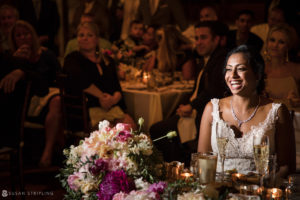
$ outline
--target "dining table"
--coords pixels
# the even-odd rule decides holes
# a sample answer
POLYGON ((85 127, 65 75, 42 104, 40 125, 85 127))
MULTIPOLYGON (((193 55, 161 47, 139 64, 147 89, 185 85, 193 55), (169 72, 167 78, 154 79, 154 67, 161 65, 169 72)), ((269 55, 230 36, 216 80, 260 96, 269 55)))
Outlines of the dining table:
POLYGON ((179 105, 184 102, 187 102, 191 94, 194 85, 194 81, 176 81, 164 86, 157 87, 153 87, 149 88, 146 83, 138 82, 133 82, 127 81, 121 83, 123 94, 127 109, 127 113, 136 121, 141 117, 144 119, 144 123, 143 128, 144 131, 149 131, 149 129, 153 124, 169 117, 174 113, 179 105))

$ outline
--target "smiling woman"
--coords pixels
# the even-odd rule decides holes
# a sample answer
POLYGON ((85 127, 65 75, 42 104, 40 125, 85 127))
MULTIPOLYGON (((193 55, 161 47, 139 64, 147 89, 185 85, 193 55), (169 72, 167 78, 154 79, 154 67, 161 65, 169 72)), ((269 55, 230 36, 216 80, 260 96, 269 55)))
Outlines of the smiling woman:
POLYGON ((288 25, 282 24, 283 25, 274 26, 270 31, 268 36, 265 54, 266 70, 265 70, 267 77, 266 81, 267 85, 266 90, 270 98, 278 100, 282 100, 288 98, 292 103, 296 103, 300 105, 299 91, 298 84, 300 80, 300 65, 289 61, 288 53, 293 44, 298 42, 294 38, 293 33, 288 25))
MULTIPOLYGON (((199 136, 198 151, 203 152, 210 151, 219 152, 217 145, 217 136, 228 138, 228 142, 226 152, 226 158, 224 166, 225 170, 237 169, 239 173, 246 173, 256 171, 253 155, 252 141, 254 136, 269 136, 270 140, 270 154, 277 154, 279 170, 276 174, 281 177, 285 176, 295 170, 295 146, 294 135, 289 113, 286 107, 282 104, 273 103, 270 99, 266 98, 261 95, 264 88, 264 63, 262 57, 246 46, 242 45, 231 51, 228 55, 225 63, 224 74, 226 84, 232 95, 222 99, 213 99, 207 105, 202 117, 199 136)), ((221 172, 221 163, 219 158, 218 160, 217 171, 221 172)))

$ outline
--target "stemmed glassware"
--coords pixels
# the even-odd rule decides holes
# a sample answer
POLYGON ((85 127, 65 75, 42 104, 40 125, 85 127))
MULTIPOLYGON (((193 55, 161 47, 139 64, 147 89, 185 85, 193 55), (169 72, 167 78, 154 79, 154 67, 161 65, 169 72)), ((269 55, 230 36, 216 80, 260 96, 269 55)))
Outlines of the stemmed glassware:
POLYGON ((222 182, 224 179, 224 164, 226 156, 226 147, 229 140, 228 137, 224 136, 219 132, 217 132, 217 144, 219 153, 221 160, 222 165, 221 178, 222 182))
POLYGON ((269 137, 265 135, 261 136, 254 136, 253 139, 253 153, 257 172, 258 171, 260 178, 260 185, 262 188, 263 184, 264 177, 268 170, 269 154, 269 137))

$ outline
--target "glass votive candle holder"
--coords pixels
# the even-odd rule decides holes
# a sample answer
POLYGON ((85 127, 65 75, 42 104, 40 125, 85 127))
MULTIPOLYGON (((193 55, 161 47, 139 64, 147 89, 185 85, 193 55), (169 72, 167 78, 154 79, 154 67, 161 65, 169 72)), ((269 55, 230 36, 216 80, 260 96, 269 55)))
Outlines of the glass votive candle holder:
POLYGON ((281 199, 283 194, 281 189, 277 188, 270 188, 272 189, 268 189, 267 192, 266 196, 268 200, 269 199, 275 200, 279 200, 281 199))

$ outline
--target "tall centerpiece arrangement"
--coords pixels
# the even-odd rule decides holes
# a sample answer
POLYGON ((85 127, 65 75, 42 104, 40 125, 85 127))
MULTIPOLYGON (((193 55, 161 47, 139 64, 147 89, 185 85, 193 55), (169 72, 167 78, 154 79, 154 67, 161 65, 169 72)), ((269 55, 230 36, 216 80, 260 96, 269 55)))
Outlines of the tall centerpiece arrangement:
POLYGON ((157 195, 164 190, 166 184, 161 182, 163 174, 163 160, 161 154, 153 147, 152 142, 149 136, 141 132, 141 127, 144 119, 140 118, 139 123, 140 127, 138 131, 133 131, 128 124, 122 124, 120 123, 111 128, 109 121, 103 121, 99 123, 99 130, 92 132, 89 137, 82 140, 78 146, 72 146, 64 151, 66 158, 65 165, 58 177, 66 191, 65 199, 97 199, 101 200, 122 199, 126 199, 126 196, 131 195, 135 196, 144 194, 143 199, 158 199, 157 195), (140 190, 138 194, 134 192, 140 190), (149 198, 145 198, 148 194, 149 198))

